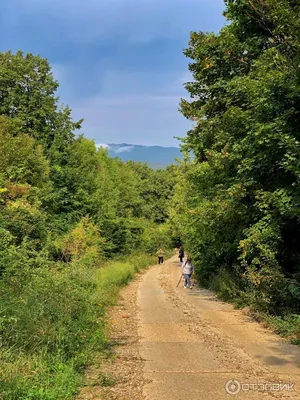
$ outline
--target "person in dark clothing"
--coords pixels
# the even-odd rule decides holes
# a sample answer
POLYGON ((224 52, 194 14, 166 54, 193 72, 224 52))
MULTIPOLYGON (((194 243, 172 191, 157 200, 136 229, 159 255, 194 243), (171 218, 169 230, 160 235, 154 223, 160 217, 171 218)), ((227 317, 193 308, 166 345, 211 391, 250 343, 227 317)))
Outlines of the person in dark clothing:
POLYGON ((164 253, 164 251, 160 248, 157 252, 158 260, 158 264, 159 264, 163 263, 164 253))
POLYGON ((184 251, 182 245, 179 250, 179 256, 178 256, 180 260, 181 264, 183 261, 184 255, 184 251))

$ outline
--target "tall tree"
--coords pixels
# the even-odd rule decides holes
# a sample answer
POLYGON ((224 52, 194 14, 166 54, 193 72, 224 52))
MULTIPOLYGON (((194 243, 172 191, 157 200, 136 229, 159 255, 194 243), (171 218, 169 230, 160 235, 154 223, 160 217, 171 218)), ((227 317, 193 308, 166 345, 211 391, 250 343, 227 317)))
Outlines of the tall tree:
MULTIPOLYGON (((220 267, 232 268, 241 265, 251 285, 277 282, 283 272, 288 279, 297 278, 300 272, 299 261, 300 214, 299 209, 300 196, 299 178, 300 170, 299 121, 300 91, 299 58, 299 2, 291 0, 276 1, 270 0, 228 0, 225 14, 231 22, 217 34, 192 33, 189 46, 185 53, 193 62, 189 65, 195 81, 185 84, 191 97, 190 101, 182 100, 181 109, 186 117, 197 121, 196 126, 188 132, 185 142, 185 148, 194 152, 197 161, 190 171, 190 180, 193 190, 189 198, 189 225, 197 227, 189 243, 198 261, 203 278, 210 281, 220 267)), ((274 290, 273 299, 279 293, 274 290)))
POLYGON ((71 116, 71 110, 67 107, 57 105, 59 98, 55 96, 58 86, 58 82, 54 80, 50 65, 46 59, 30 54, 25 55, 19 50, 15 55, 10 52, 0 53, 0 114, 5 115, 11 118, 17 118, 23 131, 37 139, 47 150, 53 146, 53 149, 60 150, 74 139, 73 130, 80 128, 81 121, 73 122, 71 116))

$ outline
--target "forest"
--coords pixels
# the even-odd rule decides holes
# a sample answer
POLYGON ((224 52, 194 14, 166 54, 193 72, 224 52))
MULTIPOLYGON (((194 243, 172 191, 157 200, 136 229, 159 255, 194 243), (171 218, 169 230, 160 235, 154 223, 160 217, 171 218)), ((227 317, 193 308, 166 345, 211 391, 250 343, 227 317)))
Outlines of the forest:
POLYGON ((7 52, 0 54, 0 270, 1 391, 5 399, 65 399, 74 394, 82 381, 82 372, 93 352, 105 350, 105 340, 103 333, 106 306, 113 304, 119 286, 123 285, 141 268, 154 263, 154 255, 160 246, 167 250, 172 247, 170 229, 167 223, 168 202, 173 193, 177 167, 171 165, 163 170, 153 170, 145 164, 130 161, 125 163, 116 158, 110 158, 104 149, 97 149, 94 142, 77 133, 82 121, 72 121, 71 109, 61 104, 56 96, 58 84, 53 78, 51 67, 46 59, 28 54, 7 52))
POLYGON ((169 250, 181 243, 192 258, 200 286, 212 289, 222 298, 240 307, 249 306, 256 317, 263 320, 277 332, 300 344, 300 67, 299 27, 300 3, 296 0, 225 0, 227 24, 217 33, 192 32, 185 52, 193 80, 184 84, 190 100, 181 100, 180 112, 195 123, 182 140, 183 159, 163 169, 153 170, 146 164, 112 158, 81 133, 82 121, 72 120, 72 110, 57 97, 58 82, 54 79, 50 63, 44 58, 20 51, 0 53, 0 333, 0 392, 3 400, 49 400, 72 399, 83 384, 83 372, 94 355, 104 353, 111 346, 104 333, 106 308, 115 303, 119 287, 127 283, 140 269, 155 263, 154 255, 159 247, 169 250))

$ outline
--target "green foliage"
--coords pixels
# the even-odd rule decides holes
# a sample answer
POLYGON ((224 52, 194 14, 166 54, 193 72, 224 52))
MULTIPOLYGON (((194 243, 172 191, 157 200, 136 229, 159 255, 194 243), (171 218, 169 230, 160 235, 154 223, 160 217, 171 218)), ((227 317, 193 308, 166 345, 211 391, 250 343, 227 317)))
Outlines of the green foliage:
POLYGON ((88 217, 85 217, 69 232, 64 236, 58 240, 57 247, 57 251, 60 252, 60 259, 66 261, 79 261, 82 263, 87 263, 91 265, 100 260, 103 255, 104 240, 102 239, 99 231, 96 225, 91 222, 88 217))
POLYGON ((1 149, 0 158, 0 209, 1 245, 0 272, 8 267, 12 269, 16 266, 20 267, 24 259, 25 253, 39 251, 43 243, 45 243, 47 234, 45 224, 46 216, 42 207, 51 193, 51 185, 49 181, 49 164, 44 155, 41 146, 32 138, 27 135, 15 136, 17 123, 1 116, 0 121, 0 145, 1 149))
POLYGON ((299 120, 300 88, 299 61, 300 57, 299 26, 299 3, 292 0, 277 1, 269 0, 227 0, 225 14, 230 22, 218 34, 192 33, 185 55, 192 60, 189 67, 194 79, 185 85, 191 100, 181 100, 181 111, 186 117, 197 122, 184 140, 183 150, 193 152, 193 161, 186 160, 181 166, 181 185, 177 184, 175 195, 172 202, 174 210, 171 214, 172 223, 194 260, 197 274, 201 284, 214 287, 226 298, 240 296, 258 309, 270 313, 299 312, 300 262, 300 215, 299 210, 300 196, 299 175, 300 171, 299 120))
POLYGON ((21 52, 15 53, 0 53, 0 69, 3 73, 0 80, 1 95, 0 102, 0 145, 3 150, 0 157, 0 205, 2 212, 0 218, 0 226, 12 234, 15 249, 25 241, 32 251, 41 252, 51 260, 72 258, 70 251, 63 248, 63 241, 77 229, 77 225, 87 217, 101 235, 101 240, 92 251, 109 257, 130 252, 139 248, 145 248, 144 233, 147 226, 146 219, 158 224, 166 222, 167 216, 168 202, 173 194, 173 172, 175 167, 154 171, 145 164, 131 162, 125 163, 117 159, 110 159, 105 150, 96 148, 95 143, 81 136, 75 138, 74 131, 81 125, 72 121, 69 107, 59 108, 55 94, 58 84, 53 78, 48 61, 32 54, 25 55, 21 52))
POLYGON ((0 145, 1 149, 0 162, 0 178, 2 183, 7 182, 18 184, 27 184, 41 188, 46 184, 49 178, 49 167, 48 162, 43 154, 43 148, 32 138, 25 134, 21 135, 17 135, 19 132, 19 126, 15 120, 11 120, 1 115, 0 120, 0 145))
POLYGON ((292 343, 300 345, 300 316, 297 314, 290 314, 285 316, 258 316, 258 318, 265 322, 269 328, 270 327, 277 333, 284 337, 291 339, 292 343))
MULTIPOLYGON (((28 54, 7 52, 0 54, 0 292, 1 299, 0 312, 0 397, 6 400, 45 400, 72 399, 82 383, 83 369, 96 351, 103 352, 107 343, 104 333, 106 307, 115 304, 119 288, 133 278, 136 272, 154 262, 155 258, 140 251, 155 253, 158 247, 169 246, 167 223, 169 200, 173 197, 175 166, 162 170, 154 171, 145 164, 128 162, 110 158, 105 150, 96 148, 95 142, 74 134, 81 122, 72 121, 70 107, 59 106, 56 94, 58 84, 53 78, 50 65, 46 59, 28 54), (121 261, 106 262, 113 257, 121 261)), ((102 385, 110 384, 109 377, 102 377, 102 385)))
MULTIPOLYGON (((2 340, 0 352, 1 368, 0 372, 1 382, 1 390, 4 400, 31 399, 41 400, 64 399, 71 399, 82 384, 82 372, 94 353, 105 349, 107 343, 104 333, 106 308, 117 301, 119 287, 128 283, 134 276, 136 271, 149 265, 154 259, 144 254, 132 256, 125 262, 110 262, 103 267, 93 268, 84 264, 75 262, 68 265, 58 265, 52 268, 34 269, 27 268, 14 275, 5 274, 0 282, 1 305, 0 310, 0 329, 2 340)), ((109 383, 105 380, 104 385, 109 383)))
POLYGON ((80 127, 80 122, 74 123, 71 119, 69 107, 58 108, 58 98, 54 96, 58 86, 58 82, 53 79, 51 68, 47 60, 31 54, 25 55, 20 51, 15 54, 10 52, 0 53, 0 114, 18 120, 21 132, 22 131, 37 139, 44 145, 45 149, 61 147, 72 140, 74 136, 72 132, 75 129, 80 127))
POLYGON ((216 293, 221 298, 226 301, 236 301, 240 298, 243 297, 241 287, 242 289, 242 284, 240 276, 236 273, 229 272, 228 270, 223 268, 218 271, 218 275, 213 278, 211 283, 211 287, 216 293))
POLYGON ((162 224, 158 226, 152 223, 148 223, 145 227, 142 239, 142 245, 145 252, 152 254, 156 254, 157 250, 161 248, 166 250, 172 248, 172 233, 169 224, 162 224))

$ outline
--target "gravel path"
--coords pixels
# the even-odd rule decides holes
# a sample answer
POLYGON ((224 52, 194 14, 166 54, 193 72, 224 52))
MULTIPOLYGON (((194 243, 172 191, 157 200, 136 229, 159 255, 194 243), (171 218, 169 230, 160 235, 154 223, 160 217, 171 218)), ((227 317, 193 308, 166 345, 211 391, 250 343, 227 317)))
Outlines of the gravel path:
POLYGON ((291 345, 261 326, 240 310, 234 310, 232 306, 216 299, 213 293, 197 288, 190 289, 175 288, 181 273, 177 257, 173 258, 162 265, 153 267, 143 274, 139 275, 135 281, 122 290, 121 299, 118 306, 112 309, 110 315, 110 336, 115 345, 112 357, 99 360, 99 366, 91 368, 87 374, 87 384, 78 399, 163 400, 182 400, 187 399, 220 400, 233 398, 242 399, 300 399, 300 348, 291 345), (102 388, 97 384, 100 378, 107 386, 102 388), (227 393, 239 388, 240 392, 235 395, 227 393), (226 385, 227 381, 236 381, 226 385))

